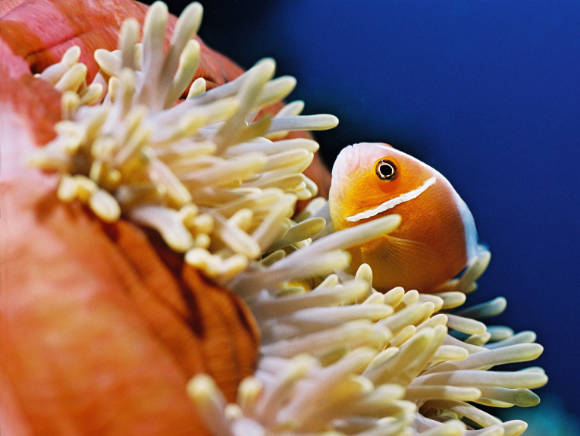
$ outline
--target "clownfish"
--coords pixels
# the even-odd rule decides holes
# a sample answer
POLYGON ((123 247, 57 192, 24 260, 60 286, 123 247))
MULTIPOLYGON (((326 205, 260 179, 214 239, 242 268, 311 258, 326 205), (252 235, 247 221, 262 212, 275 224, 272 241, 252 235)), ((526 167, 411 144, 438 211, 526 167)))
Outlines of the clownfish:
POLYGON ((390 214, 398 214, 402 218, 400 226, 390 233, 350 249, 353 270, 363 263, 369 264, 373 270, 375 288, 386 291, 396 286, 424 291, 433 290, 461 272, 478 254, 477 233, 473 217, 467 206, 446 178, 433 168, 417 159, 386 144, 378 143, 359 143, 345 148, 340 152, 333 166, 329 199, 330 216, 335 230, 347 228, 390 214))

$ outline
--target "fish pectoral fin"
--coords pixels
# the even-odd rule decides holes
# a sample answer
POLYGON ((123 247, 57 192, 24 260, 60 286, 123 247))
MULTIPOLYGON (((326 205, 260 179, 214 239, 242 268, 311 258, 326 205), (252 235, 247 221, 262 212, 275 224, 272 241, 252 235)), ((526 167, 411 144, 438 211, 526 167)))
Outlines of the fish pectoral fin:
POLYGON ((426 244, 421 242, 389 235, 385 235, 385 254, 389 259, 390 262, 392 262, 398 266, 426 265, 430 265, 438 262, 438 257, 434 250, 426 244))

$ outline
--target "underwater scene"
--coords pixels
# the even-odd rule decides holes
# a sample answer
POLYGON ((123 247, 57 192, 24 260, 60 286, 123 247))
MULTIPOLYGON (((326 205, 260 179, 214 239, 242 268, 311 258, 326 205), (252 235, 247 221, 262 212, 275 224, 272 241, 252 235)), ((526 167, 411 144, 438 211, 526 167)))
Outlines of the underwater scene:
POLYGON ((580 4, 575 1, 451 1, 211 0, 206 2, 109 0, 0 0, 0 435, 364 435, 441 436, 580 435, 580 410, 576 401, 580 355, 577 340, 579 210, 577 166, 579 151, 580 4))
MULTIPOLYGON (((237 2, 227 26, 256 42, 248 45, 246 38, 235 38, 231 53, 241 65, 261 56, 273 54, 285 72, 300 78, 300 85, 292 95, 307 100, 312 111, 326 110, 340 117, 340 127, 316 135, 326 164, 330 167, 343 146, 363 141, 385 141, 432 165, 448 177, 474 213, 481 240, 488 245, 493 255, 489 268, 479 281, 479 290, 470 297, 479 302, 500 295, 507 297, 509 305, 498 321, 515 329, 535 330, 546 351, 536 362, 546 369, 550 382, 539 391, 543 403, 530 409, 510 408, 496 413, 504 417, 525 419, 530 425, 526 435, 580 435, 580 407, 575 400, 579 382, 580 353, 575 340, 580 325, 574 309, 580 300, 575 290, 580 282, 576 245, 580 242, 580 227, 575 217, 580 209, 575 162, 580 158, 578 129, 580 89, 577 79, 580 73, 580 5, 574 1, 561 1, 556 5, 547 1, 406 2, 367 0, 356 5, 348 1, 281 1, 265 2, 237 2), (545 300, 556 288, 572 306, 545 300), (551 229, 562 228, 567 236, 554 237, 551 229)), ((207 7, 206 24, 211 19, 217 26, 207 25, 200 33, 223 51, 231 48, 232 40, 220 32, 218 23, 230 3, 223 1, 207 7)))

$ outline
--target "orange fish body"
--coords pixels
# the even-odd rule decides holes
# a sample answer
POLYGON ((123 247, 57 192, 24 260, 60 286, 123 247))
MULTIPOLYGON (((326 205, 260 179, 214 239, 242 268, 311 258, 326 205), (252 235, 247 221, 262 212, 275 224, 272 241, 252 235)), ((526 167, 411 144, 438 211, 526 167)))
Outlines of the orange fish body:
POLYGON ((377 289, 386 290, 396 286, 425 291, 433 290, 459 273, 477 253, 477 235, 472 215, 466 205, 444 176, 424 163, 386 144, 372 143, 361 143, 347 147, 341 151, 333 167, 329 203, 331 217, 335 230, 354 226, 388 214, 399 214, 402 219, 400 226, 391 233, 351 249, 352 267, 356 268, 362 263, 368 263, 373 269, 374 285, 377 289))

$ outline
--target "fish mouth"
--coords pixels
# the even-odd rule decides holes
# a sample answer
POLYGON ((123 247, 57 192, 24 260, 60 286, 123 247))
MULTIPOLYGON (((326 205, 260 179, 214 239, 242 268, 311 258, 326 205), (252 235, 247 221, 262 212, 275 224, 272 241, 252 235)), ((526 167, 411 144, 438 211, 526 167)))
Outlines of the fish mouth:
POLYGON ((346 220, 350 222, 356 222, 373 217, 390 209, 398 205, 414 199, 421 195, 423 193, 436 182, 435 176, 428 179, 421 185, 417 188, 399 195, 382 203, 376 207, 347 217, 346 220))

